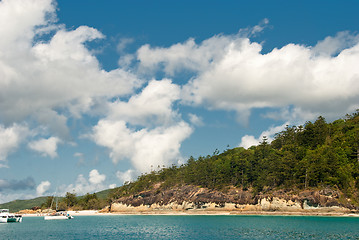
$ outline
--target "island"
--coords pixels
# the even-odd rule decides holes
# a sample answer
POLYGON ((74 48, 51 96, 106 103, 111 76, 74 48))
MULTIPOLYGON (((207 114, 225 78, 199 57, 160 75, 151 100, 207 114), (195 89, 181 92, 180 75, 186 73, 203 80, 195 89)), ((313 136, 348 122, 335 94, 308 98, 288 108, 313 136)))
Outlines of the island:
MULTIPOLYGON (((359 213, 359 109, 355 112, 328 124, 323 117, 318 117, 315 122, 307 122, 302 126, 287 126, 285 130, 276 134, 270 143, 265 135, 259 145, 248 148, 237 147, 220 152, 216 149, 213 154, 196 158, 190 157, 186 163, 180 166, 175 165, 167 167, 159 166, 158 170, 142 174, 135 181, 127 182, 120 187, 104 191, 100 194, 93 193, 78 197, 73 193, 68 193, 60 201, 61 208, 72 211, 74 215, 82 211, 95 210, 96 214, 230 214, 333 215, 355 215, 359 213)), ((51 197, 47 197, 40 206, 32 210, 39 214, 50 206, 51 197)))

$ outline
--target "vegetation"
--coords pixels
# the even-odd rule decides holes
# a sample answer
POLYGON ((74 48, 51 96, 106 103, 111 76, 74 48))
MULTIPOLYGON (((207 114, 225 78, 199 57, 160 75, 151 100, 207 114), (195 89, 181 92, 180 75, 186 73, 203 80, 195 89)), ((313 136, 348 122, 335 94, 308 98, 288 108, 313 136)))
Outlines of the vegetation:
POLYGON ((342 119, 327 123, 323 117, 319 117, 315 122, 308 122, 303 126, 287 126, 285 130, 277 134, 270 144, 265 136, 260 144, 247 149, 241 147, 227 150, 219 155, 217 149, 212 156, 201 156, 197 159, 191 157, 186 164, 178 167, 174 166, 139 176, 137 180, 114 189, 108 197, 114 201, 120 197, 138 193, 141 191, 150 189, 157 183, 162 183, 159 190, 181 185, 194 185, 214 189, 223 190, 230 185, 244 189, 250 188, 255 192, 264 192, 279 189, 296 189, 301 190, 309 188, 321 188, 330 187, 340 190, 358 206, 359 200, 358 188, 359 184, 359 111, 342 119))
POLYGON ((13 212, 16 212, 25 209, 30 209, 36 206, 40 206, 46 201, 47 197, 38 197, 38 198, 27 200, 17 200, 6 203, 0 204, 0 209, 10 209, 12 213, 13 212))
MULTIPOLYGON (((266 192, 281 189, 296 190, 325 188, 329 187, 340 190, 349 198, 353 204, 359 206, 359 111, 328 124, 323 117, 319 117, 315 122, 308 122, 303 126, 287 126, 285 130, 277 134, 270 144, 265 136, 259 145, 245 149, 240 147, 227 150, 220 154, 217 150, 210 156, 194 158, 190 157, 185 165, 173 166, 139 176, 135 182, 126 182, 123 186, 110 190, 106 190, 96 194, 87 194, 77 198, 75 193, 68 193, 59 202, 58 208, 79 210, 94 209, 101 209, 113 201, 121 197, 136 194, 142 191, 152 189, 156 183, 160 183, 159 191, 182 185, 194 185, 211 189, 224 190, 230 186, 235 186, 244 190, 251 189, 253 193, 266 192)), ((26 208, 37 206, 48 209, 51 205, 52 197, 42 198, 42 203, 28 204, 26 208)), ((10 208, 14 211, 21 210, 16 207, 2 204, 0 207, 10 208)), ((14 204, 22 201, 16 200, 14 204)), ((53 203, 52 208, 56 208, 53 203)))
POLYGON ((34 199, 26 200, 17 200, 6 203, 0 204, 0 209, 4 208, 9 209, 13 212, 17 212, 21 210, 28 209, 34 209, 32 210, 40 209, 44 210, 50 208, 54 210, 56 209, 56 202, 57 200, 58 209, 66 210, 70 209, 77 210, 84 210, 95 209, 93 210, 101 209, 108 205, 108 201, 107 196, 110 191, 109 189, 100 192, 91 194, 87 193, 86 195, 77 197, 75 193, 66 193, 65 197, 57 197, 56 199, 52 196, 44 197, 39 197, 34 199))
POLYGON ((99 198, 96 193, 91 194, 87 193, 87 194, 83 196, 78 197, 77 198, 75 193, 71 193, 67 192, 65 196, 66 197, 59 198, 56 200, 52 196, 48 197, 47 198, 46 202, 45 202, 41 205, 41 209, 45 209, 50 208, 55 210, 56 208, 56 203, 55 201, 58 201, 57 205, 57 209, 66 210, 72 209, 75 210, 98 210, 103 208, 108 204, 107 200, 107 196, 100 194, 103 198, 99 198))

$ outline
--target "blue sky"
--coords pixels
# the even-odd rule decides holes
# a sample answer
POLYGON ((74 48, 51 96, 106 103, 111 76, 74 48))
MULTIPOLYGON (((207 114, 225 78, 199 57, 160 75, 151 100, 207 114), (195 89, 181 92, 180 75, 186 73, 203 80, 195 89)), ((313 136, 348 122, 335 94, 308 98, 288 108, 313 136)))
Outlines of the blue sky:
POLYGON ((322 115, 329 121, 340 118, 359 107, 359 46, 357 1, 290 1, 119 1, 79 0, 75 1, 27 0, 1 0, 0 8, 0 202, 55 194, 62 195, 69 191, 80 195, 122 185, 124 181, 134 179, 140 174, 165 166, 184 163, 188 157, 212 154, 217 149, 221 152, 230 147, 248 147, 259 142, 264 135, 270 139, 287 125, 298 125, 322 115))

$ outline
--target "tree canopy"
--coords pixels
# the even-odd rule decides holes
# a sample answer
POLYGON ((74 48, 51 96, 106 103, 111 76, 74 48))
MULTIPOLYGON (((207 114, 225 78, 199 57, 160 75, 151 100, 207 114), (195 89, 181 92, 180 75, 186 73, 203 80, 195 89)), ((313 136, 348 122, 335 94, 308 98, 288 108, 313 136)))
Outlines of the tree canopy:
POLYGON ((251 188, 254 192, 267 191, 274 189, 299 189, 332 187, 340 189, 355 203, 359 203, 359 196, 357 192, 359 185, 359 111, 328 124, 323 117, 318 117, 315 122, 306 122, 304 126, 287 126, 285 130, 276 134, 274 139, 270 144, 265 137, 260 144, 246 149, 240 147, 226 150, 222 153, 215 151, 213 155, 201 156, 196 159, 190 156, 186 164, 179 166, 173 166, 139 176, 137 180, 114 189, 109 197, 114 200, 119 197, 137 193, 152 188, 155 183, 161 183, 161 189, 168 188, 178 185, 188 184, 215 189, 222 189, 229 186, 233 186, 245 189, 251 188))

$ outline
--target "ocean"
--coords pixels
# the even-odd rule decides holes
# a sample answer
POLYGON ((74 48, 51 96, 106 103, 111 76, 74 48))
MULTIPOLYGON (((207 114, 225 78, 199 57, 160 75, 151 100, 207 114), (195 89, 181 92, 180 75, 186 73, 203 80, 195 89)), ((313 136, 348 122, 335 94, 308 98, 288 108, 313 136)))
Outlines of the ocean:
POLYGON ((75 218, 70 220, 58 220, 46 221, 41 217, 24 217, 22 223, 10 223, 0 224, 0 240, 17 239, 21 240, 30 239, 74 239, 78 240, 85 239, 198 239, 317 239, 359 239, 359 218, 355 217, 324 217, 302 216, 239 216, 187 215, 183 216, 143 215, 114 215, 112 216, 75 216, 75 218))

